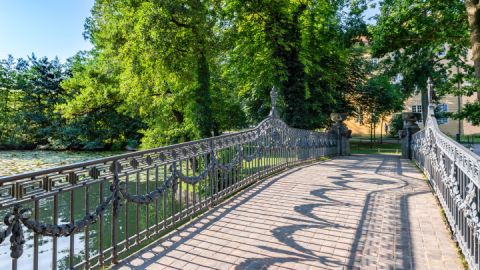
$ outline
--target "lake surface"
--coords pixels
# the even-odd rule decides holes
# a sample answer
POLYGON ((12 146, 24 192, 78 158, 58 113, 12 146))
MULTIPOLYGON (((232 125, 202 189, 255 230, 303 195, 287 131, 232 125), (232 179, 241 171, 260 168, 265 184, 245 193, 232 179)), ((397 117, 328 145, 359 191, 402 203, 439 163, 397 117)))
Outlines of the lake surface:
MULTIPOLYGON (((90 160, 96 159, 123 153, 110 151, 100 152, 51 151, 0 151, 0 176, 4 176, 32 171, 90 160)), ((39 263, 40 269, 51 269, 52 247, 52 237, 40 237, 40 243, 39 252, 40 256, 39 263)), ((18 260, 18 269, 31 269, 33 254, 33 235, 30 230, 23 228, 26 240, 24 251, 24 255, 18 260)), ((68 269, 68 253, 70 241, 69 237, 60 237, 58 240, 58 269, 68 269)), ((11 269, 11 264, 9 244, 10 237, 8 237, 0 246, 0 269, 11 269)), ((58 223, 69 223, 69 199, 67 193, 59 197, 59 218, 58 223)), ((85 239, 85 235, 81 233, 74 235, 75 249, 75 254, 81 254, 85 239)), ((53 205, 52 198, 41 200, 40 208, 43 213, 52 213, 53 205)), ((80 205, 84 204, 85 199, 82 192, 74 192, 75 201, 80 205)), ((98 190, 92 192, 90 199, 93 206, 97 204, 99 199, 98 190)), ((3 220, 4 215, 7 213, 8 209, 0 209, 0 220, 3 220)), ((84 211, 75 213, 75 218, 78 219, 82 218, 85 212, 84 211)), ((93 237, 89 241, 93 247, 99 241, 93 237)), ((98 227, 92 226, 91 234, 98 233, 98 227)), ((0 231, 5 228, 2 221, 0 223, 0 231)), ((105 242, 110 240, 109 234, 106 234, 105 242)), ((105 218, 109 218, 110 213, 107 213, 105 218)), ((49 224, 52 220, 44 220, 49 224)), ((52 214, 45 214, 47 218, 52 214)))
POLYGON ((0 151, 0 177, 15 174, 48 168, 49 167, 58 166, 100 158, 123 153, 121 152, 113 152, 109 151, 99 152, 87 152, 65 151, 0 151))

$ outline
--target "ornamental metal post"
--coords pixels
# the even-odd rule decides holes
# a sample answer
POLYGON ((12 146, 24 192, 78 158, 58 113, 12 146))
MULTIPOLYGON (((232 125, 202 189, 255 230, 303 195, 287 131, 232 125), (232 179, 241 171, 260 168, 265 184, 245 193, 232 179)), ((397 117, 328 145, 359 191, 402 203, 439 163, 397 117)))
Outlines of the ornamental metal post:
POLYGON ((351 130, 349 130, 347 126, 342 122, 345 121, 347 117, 347 113, 332 113, 330 114, 331 120, 335 122, 332 128, 331 132, 335 134, 337 139, 337 154, 341 156, 347 156, 351 154, 350 149, 349 139, 351 138, 351 130))
POLYGON ((278 118, 278 112, 276 107, 278 95, 278 93, 275 86, 274 86, 271 91, 270 93, 271 99, 271 110, 269 114, 269 117, 276 118, 278 118))
POLYGON ((400 137, 402 141, 402 158, 407 159, 411 159, 412 157, 412 135, 420 130, 419 126, 418 126, 417 122, 420 118, 420 114, 419 113, 407 112, 403 112, 402 117, 404 125, 404 129, 399 132, 400 137))

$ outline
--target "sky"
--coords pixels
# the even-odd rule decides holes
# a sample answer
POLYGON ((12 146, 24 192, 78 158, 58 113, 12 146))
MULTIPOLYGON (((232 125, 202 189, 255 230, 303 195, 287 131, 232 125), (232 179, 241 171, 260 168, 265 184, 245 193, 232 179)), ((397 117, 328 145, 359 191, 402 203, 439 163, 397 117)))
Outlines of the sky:
POLYGON ((16 58, 25 58, 33 53, 38 57, 45 56, 52 59, 57 55, 62 62, 72 56, 78 51, 92 48, 91 44, 83 38, 84 24, 85 20, 88 16, 95 0, 0 0, 0 59, 8 58, 9 53, 16 58))

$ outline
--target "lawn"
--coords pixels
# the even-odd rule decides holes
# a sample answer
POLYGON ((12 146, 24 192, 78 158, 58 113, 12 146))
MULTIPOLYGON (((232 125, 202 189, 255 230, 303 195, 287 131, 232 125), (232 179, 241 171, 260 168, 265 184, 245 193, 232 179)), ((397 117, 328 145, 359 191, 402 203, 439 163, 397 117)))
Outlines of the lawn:
POLYGON ((397 155, 401 155, 401 144, 399 143, 384 142, 383 144, 375 143, 371 144, 370 142, 366 141, 351 141, 350 143, 351 153, 354 154, 374 154, 397 155))

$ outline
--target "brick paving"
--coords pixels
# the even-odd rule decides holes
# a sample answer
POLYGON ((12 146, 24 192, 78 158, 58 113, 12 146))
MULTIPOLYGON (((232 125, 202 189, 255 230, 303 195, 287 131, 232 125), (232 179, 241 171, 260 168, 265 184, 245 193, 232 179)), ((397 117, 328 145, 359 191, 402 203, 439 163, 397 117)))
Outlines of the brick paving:
POLYGON ((463 269, 453 241, 440 212, 440 208, 422 175, 407 161, 395 156, 367 156, 357 155, 293 169, 260 182, 169 235, 151 247, 132 256, 112 269, 126 270, 135 269, 337 269, 414 269, 447 270, 463 269))

